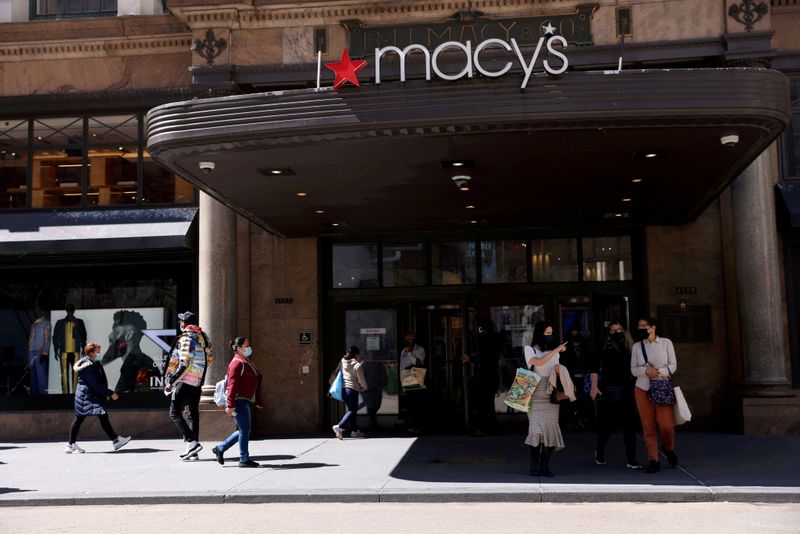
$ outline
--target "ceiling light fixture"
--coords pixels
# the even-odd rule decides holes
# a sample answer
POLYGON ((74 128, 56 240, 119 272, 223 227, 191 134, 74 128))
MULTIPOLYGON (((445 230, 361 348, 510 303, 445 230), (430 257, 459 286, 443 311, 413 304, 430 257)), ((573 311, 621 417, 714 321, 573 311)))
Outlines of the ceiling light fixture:
POLYGON ((622 202, 631 202, 632 200, 632 198, 624 198, 623 197, 622 202))
POLYGON ((471 219, 470 224, 476 224, 479 222, 476 220, 472 220, 471 219))
POLYGON ((318 214, 323 214, 326 212, 323 210, 315 210, 315 213, 318 214))
POLYGON ((269 167, 265 168, 257 169, 260 173, 266 176, 277 176, 281 175, 285 176, 290 175, 294 175, 296 174, 292 168, 288 167, 269 167))
POLYGON ((644 180, 640 178, 634 178, 636 179, 632 179, 632 183, 640 183, 644 180))
POLYGON ((303 192, 299 192, 295 194, 299 197, 306 197, 307 195, 307 193, 303 192))
POLYGON ((450 178, 458 188, 463 191, 469 191, 469 184, 471 177, 467 175, 457 175, 450 178))
POLYGON ((444 160, 440 162, 444 169, 451 169, 456 168, 460 169, 467 168, 473 168, 475 163, 471 160, 444 160))
POLYGON ((465 208, 468 209, 475 209, 475 206, 473 205, 466 205, 465 208))

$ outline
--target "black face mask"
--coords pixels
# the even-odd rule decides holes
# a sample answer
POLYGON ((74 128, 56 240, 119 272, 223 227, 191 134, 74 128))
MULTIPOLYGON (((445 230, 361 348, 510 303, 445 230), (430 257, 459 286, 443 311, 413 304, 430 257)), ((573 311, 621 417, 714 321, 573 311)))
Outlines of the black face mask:
POLYGON ((640 328, 636 330, 636 336, 637 340, 641 341, 646 340, 649 336, 648 329, 646 328, 640 328))
POLYGON ((610 338, 616 343, 620 343, 624 342, 625 338, 624 333, 622 332, 615 332, 610 334, 610 338))

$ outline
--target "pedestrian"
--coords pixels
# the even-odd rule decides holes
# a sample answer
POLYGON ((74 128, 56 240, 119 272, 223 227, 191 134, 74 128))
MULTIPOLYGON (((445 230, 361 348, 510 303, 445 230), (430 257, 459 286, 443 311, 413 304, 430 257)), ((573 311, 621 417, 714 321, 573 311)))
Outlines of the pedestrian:
POLYGON ((239 448, 239 468, 259 467, 258 463, 252 460, 249 455, 249 441, 252 425, 252 408, 254 404, 257 409, 263 409, 263 403, 261 393, 262 374, 252 362, 253 350, 247 337, 237 337, 231 343, 231 348, 235 353, 227 369, 226 402, 225 413, 235 419, 236 430, 224 440, 212 449, 219 464, 224 465, 224 452, 238 442, 239 448))
POLYGON ((118 450, 130 442, 131 437, 121 437, 114 430, 110 422, 106 408, 108 400, 118 400, 118 394, 108 388, 108 382, 102 365, 95 360, 101 349, 100 345, 90 342, 83 349, 84 357, 74 364, 73 369, 78 378, 74 401, 75 418, 69 432, 69 440, 64 452, 68 454, 82 453, 86 451, 77 445, 77 438, 79 430, 86 417, 97 416, 104 431, 112 442, 114 450, 118 450))
MULTIPOLYGON (((406 420, 409 432, 414 433, 419 433, 422 429, 425 418, 425 411, 427 408, 427 390, 423 387, 405 390, 403 395, 406 414, 406 420)), ((408 331, 404 337, 405 344, 399 359, 399 367, 402 377, 402 371, 414 368, 425 368, 426 353, 425 349, 416 343, 416 333, 412 331, 408 331)))
POLYGON ((660 431, 663 450, 670 465, 674 467, 678 466, 678 459, 674 450, 675 431, 673 415, 673 406, 656 404, 647 395, 656 380, 668 380, 677 371, 677 362, 673 344, 669 339, 657 336, 657 323, 653 317, 639 319, 636 333, 638 342, 633 345, 630 365, 632 374, 636 377, 634 394, 644 436, 649 462, 644 471, 649 474, 660 471, 658 448, 658 435, 660 431))
POLYGON ((553 477, 549 464, 553 451, 564 448, 564 442, 559 423, 559 405, 551 402, 547 387, 551 373, 560 373, 559 357, 566 349, 566 344, 556 345, 552 325, 545 321, 539 321, 534 326, 531 344, 524 347, 524 352, 527 365, 540 376, 541 380, 534 391, 531 408, 528 412, 529 428, 525 444, 531 447, 530 475, 537 476, 553 477))
POLYGON ((339 440, 343 439, 345 432, 350 431, 350 437, 357 438, 365 437, 363 433, 359 431, 357 417, 359 393, 368 388, 363 366, 360 360, 360 349, 356 346, 351 346, 344 355, 334 373, 335 378, 340 368, 342 372, 343 384, 343 397, 346 407, 346 411, 338 424, 332 427, 334 433, 339 440))
POLYGON ((638 418, 634 396, 634 379, 630 369, 632 339, 625 331, 621 323, 614 321, 608 325, 608 338, 602 350, 592 364, 590 372, 591 387, 589 395, 596 405, 597 415, 597 437, 594 458, 595 464, 606 465, 605 449, 612 432, 615 428, 622 427, 623 439, 627 462, 626 466, 630 469, 642 469, 636 458, 636 446, 635 435, 638 418))
POLYGON ((165 375, 164 393, 171 396, 170 417, 181 433, 186 444, 186 449, 179 457, 184 460, 198 459, 198 453, 203 448, 199 441, 199 402, 207 370, 213 361, 213 354, 208 337, 197 324, 197 316, 190 311, 178 314, 181 332, 172 351, 165 375), (183 417, 183 412, 188 407, 188 425, 183 417))

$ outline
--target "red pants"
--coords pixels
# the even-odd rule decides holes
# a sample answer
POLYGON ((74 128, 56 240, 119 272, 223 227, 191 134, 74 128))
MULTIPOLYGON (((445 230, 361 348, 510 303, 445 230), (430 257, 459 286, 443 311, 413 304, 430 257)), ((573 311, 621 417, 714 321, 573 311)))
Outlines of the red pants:
POLYGON ((672 406, 654 405, 647 396, 647 392, 637 387, 635 391, 635 399, 642 426, 648 456, 649 460, 659 461, 657 426, 661 434, 662 445, 665 451, 674 451, 675 430, 672 406))

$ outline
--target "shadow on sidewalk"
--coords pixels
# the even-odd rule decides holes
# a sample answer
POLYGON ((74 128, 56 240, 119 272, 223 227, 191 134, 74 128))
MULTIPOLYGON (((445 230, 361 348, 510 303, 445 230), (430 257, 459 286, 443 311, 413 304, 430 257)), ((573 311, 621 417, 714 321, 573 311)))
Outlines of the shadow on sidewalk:
MULTIPOLYGON (((769 486, 800 487, 800 436, 746 436, 726 434, 679 432, 676 441, 676 451, 680 460, 680 467, 673 468, 661 457, 661 472, 652 474, 627 469, 621 434, 613 434, 606 450, 607 465, 596 465, 593 460, 595 437, 594 432, 572 432, 565 434, 565 449, 554 452, 550 467, 556 476, 549 479, 529 476, 530 449, 522 443, 525 436, 507 435, 472 438, 460 436, 424 436, 417 439, 391 473, 392 478, 414 481, 470 483, 528 483, 602 485, 696 486, 769 486)), ((647 459, 644 444, 639 438, 637 444, 638 459, 642 464, 647 459)))
POLYGON ((110 451, 94 452, 89 454, 136 454, 149 453, 166 452, 170 452, 170 449, 159 449, 143 447, 141 448, 123 448, 116 451, 112 450, 110 451))
POLYGON ((12 488, 0 487, 0 494, 16 493, 27 492, 32 492, 35 490, 31 490, 16 488, 12 488))

